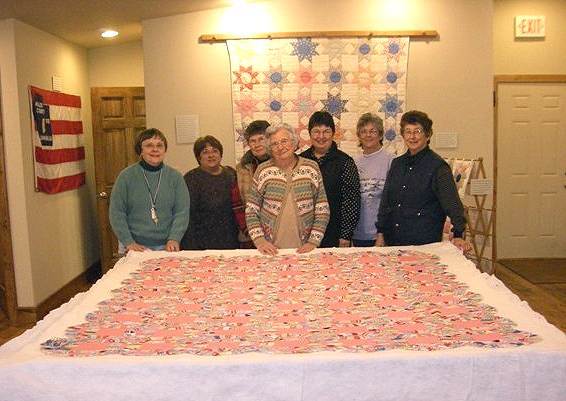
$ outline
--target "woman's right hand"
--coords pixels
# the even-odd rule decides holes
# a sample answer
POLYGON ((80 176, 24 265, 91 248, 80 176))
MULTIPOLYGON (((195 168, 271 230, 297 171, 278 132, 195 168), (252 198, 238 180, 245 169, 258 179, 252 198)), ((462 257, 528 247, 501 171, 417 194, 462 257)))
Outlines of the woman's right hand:
POLYGON ((131 251, 135 251, 142 252, 148 249, 144 246, 135 242, 132 243, 126 246, 126 248, 127 252, 131 251))
POLYGON ((384 237, 382 233, 378 233, 376 236, 375 241, 375 246, 378 247, 384 247, 385 245, 384 237))
POLYGON ((258 239, 255 244, 257 249, 259 250, 261 254, 266 255, 273 256, 277 255, 278 252, 278 248, 276 246, 264 239, 258 239))

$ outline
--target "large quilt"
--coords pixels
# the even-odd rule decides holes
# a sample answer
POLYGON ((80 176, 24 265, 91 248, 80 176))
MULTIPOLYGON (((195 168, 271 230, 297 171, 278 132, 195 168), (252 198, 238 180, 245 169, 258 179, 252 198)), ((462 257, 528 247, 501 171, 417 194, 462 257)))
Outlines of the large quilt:
POLYGON ((396 38, 306 38, 261 40, 257 39, 227 41, 231 67, 233 114, 236 156, 240 158, 245 150, 243 132, 250 122, 257 119, 266 120, 273 124, 287 123, 297 130, 300 138, 299 148, 304 149, 309 146, 308 120, 314 111, 327 110, 334 118, 336 126, 336 139, 341 149, 352 155, 359 151, 355 124, 362 113, 373 112, 384 119, 384 147, 393 153, 399 153, 405 148, 398 132, 399 121, 405 107, 407 64, 409 48, 409 37, 396 38))
POLYGON ((79 294, 25 333, 0 347, 0 400, 21 401, 153 401, 157 400, 180 401, 306 401, 476 400, 563 401, 566 390, 566 336, 508 290, 496 277, 481 273, 450 243, 403 248, 314 250, 310 255, 298 255, 289 249, 274 258, 262 257, 254 250, 131 253, 125 257, 87 292, 79 294))
POLYGON ((208 257, 192 258, 174 256, 147 260, 116 290, 112 298, 102 301, 96 310, 85 316, 86 322, 67 329, 65 338, 51 339, 42 344, 45 349, 71 356, 87 356, 107 354, 142 355, 179 354, 216 355, 251 352, 274 353, 302 353, 326 351, 369 352, 397 349, 418 350, 434 350, 466 346, 483 347, 515 347, 538 341, 534 334, 516 329, 513 322, 498 315, 494 308, 482 302, 481 296, 456 279, 433 254, 411 250, 397 250, 388 252, 358 252, 346 254, 327 252, 308 255, 208 257))

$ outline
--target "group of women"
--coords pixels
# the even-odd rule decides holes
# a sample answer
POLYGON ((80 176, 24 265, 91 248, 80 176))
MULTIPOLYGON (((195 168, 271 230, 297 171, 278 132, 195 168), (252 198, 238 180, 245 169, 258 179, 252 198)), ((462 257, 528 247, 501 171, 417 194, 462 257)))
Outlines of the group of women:
POLYGON ((275 255, 279 249, 294 248, 301 254, 319 247, 378 246, 391 245, 417 245, 441 241, 446 216, 450 217, 453 226, 452 243, 466 251, 470 245, 462 239, 466 221, 449 165, 428 146, 432 132, 432 122, 424 112, 408 111, 401 118, 401 133, 408 150, 396 159, 382 147, 384 130, 381 118, 371 113, 362 114, 357 125, 357 135, 363 153, 354 160, 336 147, 334 118, 327 112, 319 111, 312 114, 308 126, 312 146, 300 154, 295 153, 299 142, 295 129, 285 124, 271 126, 265 121, 253 121, 246 129, 244 136, 249 148, 235 169, 221 164, 223 152, 222 144, 213 136, 200 137, 194 144, 194 154, 199 166, 183 176, 163 162, 167 148, 166 137, 157 129, 144 130, 138 137, 135 149, 141 160, 120 173, 112 190, 110 206, 110 223, 119 241, 121 251, 165 250, 170 251, 216 249, 257 248, 262 254, 275 255))

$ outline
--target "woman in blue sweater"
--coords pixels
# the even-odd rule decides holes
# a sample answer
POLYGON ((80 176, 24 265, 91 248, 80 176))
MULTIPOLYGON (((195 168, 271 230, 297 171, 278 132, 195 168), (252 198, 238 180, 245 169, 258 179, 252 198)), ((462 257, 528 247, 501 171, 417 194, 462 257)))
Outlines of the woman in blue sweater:
POLYGON ((189 194, 181 173, 163 163, 167 147, 167 141, 162 132, 152 127, 140 133, 135 144, 135 150, 140 158, 139 162, 124 169, 119 175, 112 189, 109 214, 111 226, 120 244, 119 254, 129 251, 157 250, 180 251, 179 243, 188 226, 189 220, 189 194))

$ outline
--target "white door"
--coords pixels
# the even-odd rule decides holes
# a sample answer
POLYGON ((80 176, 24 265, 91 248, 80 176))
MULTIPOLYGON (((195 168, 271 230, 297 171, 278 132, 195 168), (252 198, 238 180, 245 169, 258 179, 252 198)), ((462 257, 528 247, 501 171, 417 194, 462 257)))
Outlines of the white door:
POLYGON ((554 83, 499 83, 498 91, 497 174, 497 240, 498 258, 566 258, 566 84, 554 83))

